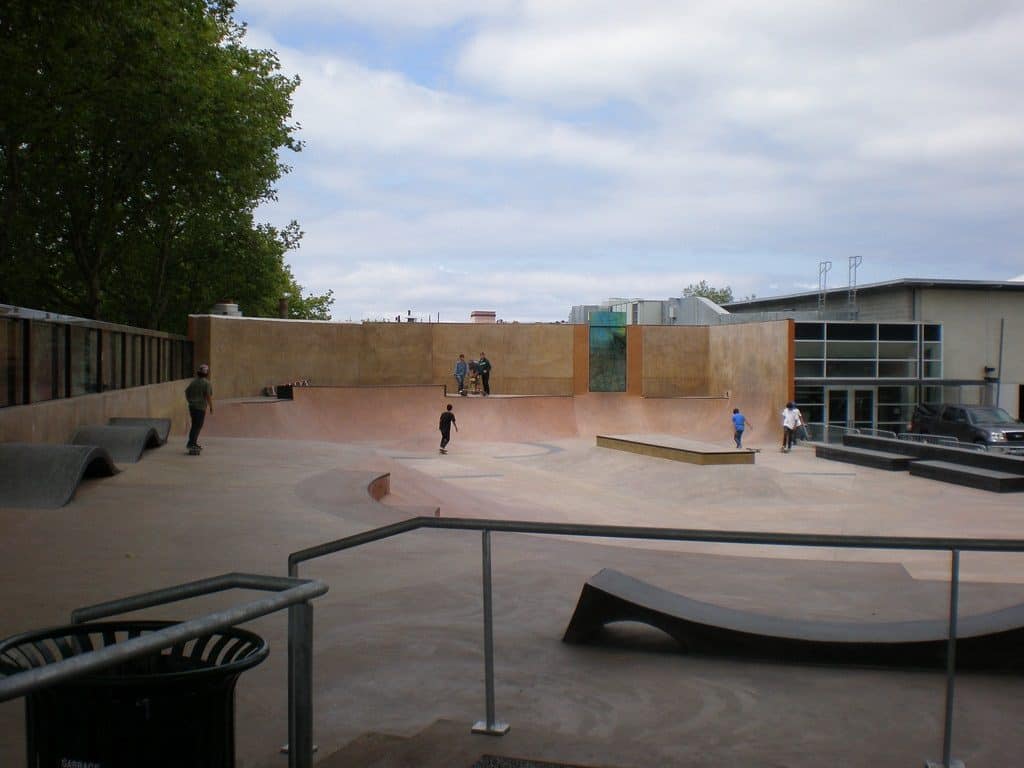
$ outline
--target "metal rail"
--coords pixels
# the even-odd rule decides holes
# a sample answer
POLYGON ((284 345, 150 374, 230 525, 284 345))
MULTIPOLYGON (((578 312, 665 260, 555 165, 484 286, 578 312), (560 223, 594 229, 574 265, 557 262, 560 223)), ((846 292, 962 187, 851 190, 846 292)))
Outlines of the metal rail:
POLYGON ((963 764, 951 758, 955 679, 955 661, 959 584, 959 558, 962 551, 991 552, 1024 552, 1024 539, 972 539, 941 537, 860 536, 664 528, 459 518, 416 517, 397 523, 328 542, 292 553, 288 559, 288 576, 296 578, 301 563, 419 529, 473 530, 482 532, 482 553, 485 673, 485 720, 473 725, 474 732, 500 735, 508 731, 509 725, 497 721, 495 716, 490 533, 495 532, 554 535, 581 537, 761 545, 951 552, 949 625, 947 643, 947 672, 942 764, 928 764, 948 768, 963 764))
POLYGON ((159 652, 166 648, 240 624, 285 608, 289 608, 289 742, 296 746, 289 752, 289 768, 312 768, 312 608, 308 601, 327 592, 328 587, 321 581, 242 573, 230 573, 77 609, 70 615, 74 624, 236 588, 267 591, 276 593, 238 606, 183 622, 122 642, 46 665, 0 678, 0 702, 14 699, 85 674, 97 672, 137 658, 159 652))

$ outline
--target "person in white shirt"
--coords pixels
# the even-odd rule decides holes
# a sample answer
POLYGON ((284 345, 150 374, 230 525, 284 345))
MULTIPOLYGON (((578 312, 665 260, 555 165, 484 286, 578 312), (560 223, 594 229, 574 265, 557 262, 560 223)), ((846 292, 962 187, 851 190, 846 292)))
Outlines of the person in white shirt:
POLYGON ((788 402, 782 413, 783 437, 782 452, 788 452, 795 443, 794 434, 795 430, 803 424, 802 415, 792 402, 788 402))

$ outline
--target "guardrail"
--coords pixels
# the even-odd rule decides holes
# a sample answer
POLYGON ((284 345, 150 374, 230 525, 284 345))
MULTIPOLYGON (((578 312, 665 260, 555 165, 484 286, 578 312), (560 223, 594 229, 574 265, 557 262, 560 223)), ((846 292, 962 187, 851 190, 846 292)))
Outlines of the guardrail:
POLYGON ((285 608, 289 608, 288 653, 289 683, 289 768, 313 768, 312 724, 312 607, 308 601, 327 592, 328 587, 320 581, 242 573, 229 573, 78 609, 72 612, 71 622, 79 623, 237 588, 272 592, 276 594, 164 628, 160 630, 43 666, 0 677, 0 702, 20 697, 92 672, 97 672, 251 620, 285 608))
POLYGON ((537 534, 582 537, 760 545, 799 546, 949 552, 951 557, 949 614, 948 621, 946 684, 942 766, 952 768, 951 755, 956 663, 956 644, 959 594, 959 560, 961 551, 994 552, 1024 552, 1024 540, 859 536, 661 528, 456 518, 417 517, 294 552, 288 558, 288 576, 297 577, 300 564, 332 554, 420 529, 475 530, 482 532, 482 568, 485 680, 485 719, 473 725, 473 732, 502 735, 509 725, 497 721, 495 714, 491 563, 491 532, 537 534))

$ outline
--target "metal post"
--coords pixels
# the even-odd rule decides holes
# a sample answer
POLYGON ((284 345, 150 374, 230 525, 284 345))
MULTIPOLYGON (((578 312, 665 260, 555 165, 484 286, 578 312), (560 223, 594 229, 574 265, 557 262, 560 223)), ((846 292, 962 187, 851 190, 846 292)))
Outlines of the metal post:
POLYGON ((495 711, 493 644, 492 593, 490 536, 490 530, 482 530, 483 614, 484 624, 485 687, 486 707, 486 720, 476 722, 471 729, 473 733, 501 736, 509 730, 509 724, 496 722, 495 711))
POLYGON ((312 660, 313 610, 311 604, 307 602, 289 606, 288 679, 288 723, 289 741, 288 746, 289 768, 313 768, 312 713, 312 660))
POLYGON ((953 715, 954 711, 956 648, 959 590, 959 568, 960 550, 952 549, 951 555, 950 602, 947 647, 947 679, 942 763, 938 764, 931 762, 926 763, 926 768, 964 768, 964 763, 951 757, 953 715))

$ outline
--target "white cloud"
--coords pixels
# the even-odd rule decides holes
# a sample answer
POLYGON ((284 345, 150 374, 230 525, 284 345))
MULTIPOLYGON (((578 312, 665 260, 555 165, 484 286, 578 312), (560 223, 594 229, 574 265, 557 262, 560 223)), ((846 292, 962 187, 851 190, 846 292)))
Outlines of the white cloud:
POLYGON ((514 0, 397 0, 293 0, 239 0, 239 11, 249 17, 270 23, 279 24, 292 20, 312 21, 322 24, 337 20, 354 21, 375 26, 423 28, 442 27, 458 23, 467 19, 486 18, 503 15, 514 9, 517 4, 514 0))
POLYGON ((864 254, 861 283, 896 277, 989 276, 1019 271, 1019 244, 1024 235, 1024 46, 1024 9, 1016 2, 826 2, 795 0, 783 7, 743 0, 676 2, 665 0, 524 0, 490 3, 389 1, 371 4, 306 0, 283 4, 246 0, 241 7, 256 19, 250 43, 279 50, 286 68, 303 76, 294 107, 307 147, 267 216, 279 221, 298 217, 307 234, 301 250, 289 257, 301 282, 316 290, 335 289, 340 317, 376 310, 393 295, 399 309, 434 303, 433 311, 493 308, 511 319, 560 319, 572 303, 590 303, 614 295, 665 297, 700 279, 733 287, 735 294, 790 292, 816 278, 818 260, 834 259, 839 272, 848 254, 864 254), (361 58, 358 44, 331 50, 321 29, 316 47, 282 46, 266 30, 295 23, 316 18, 325 28, 357 22, 409 45, 432 41, 416 54, 361 58), (443 49, 429 49, 441 37, 417 32, 459 28, 443 49), (429 60, 430 78, 408 61, 429 60), (465 295, 496 306, 471 307, 465 295))

